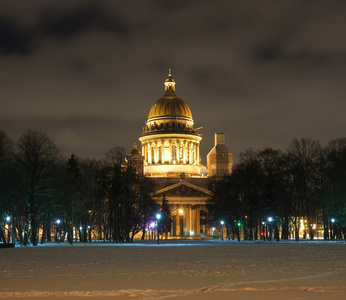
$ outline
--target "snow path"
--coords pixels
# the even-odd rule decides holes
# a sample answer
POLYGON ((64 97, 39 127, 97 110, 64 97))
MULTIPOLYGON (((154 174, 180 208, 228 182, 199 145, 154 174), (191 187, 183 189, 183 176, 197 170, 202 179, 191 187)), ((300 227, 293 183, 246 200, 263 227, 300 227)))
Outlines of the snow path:
POLYGON ((104 244, 83 246, 79 244, 71 247, 64 244, 0 250, 0 299, 30 298, 44 300, 44 299, 61 298, 65 300, 87 297, 97 299, 161 299, 174 297, 199 300, 215 298, 220 299, 272 299, 280 297, 282 299, 346 299, 346 243, 244 243, 208 241, 189 241, 171 245, 164 241, 160 245, 150 244, 124 245, 104 244))

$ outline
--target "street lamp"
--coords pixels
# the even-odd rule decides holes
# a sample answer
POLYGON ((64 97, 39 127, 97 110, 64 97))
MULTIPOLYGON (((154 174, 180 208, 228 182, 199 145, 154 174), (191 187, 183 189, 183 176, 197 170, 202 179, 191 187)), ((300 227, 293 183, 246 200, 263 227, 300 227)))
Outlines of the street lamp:
POLYGON ((269 227, 270 232, 269 235, 269 239, 271 242, 272 238, 272 223, 270 223, 274 220, 273 219, 272 217, 268 217, 269 227))
POLYGON ((157 213, 156 215, 157 223, 157 244, 159 244, 159 224, 161 217, 161 213, 157 213))
POLYGON ((12 217, 8 216, 5 218, 6 222, 10 222, 11 218, 12 217))
POLYGON ((223 229, 224 221, 222 220, 220 221, 221 227, 221 240, 223 240, 223 229))
POLYGON ((61 220, 59 219, 57 219, 56 222, 58 228, 57 235, 57 240, 59 244, 60 238, 60 226, 61 220))
POLYGON ((335 219, 333 218, 331 218, 332 227, 331 230, 331 239, 334 240, 334 227, 335 219))
POLYGON ((265 242, 266 236, 266 229, 265 231, 266 227, 265 228, 266 223, 264 222, 262 222, 262 228, 263 226, 262 230, 264 231, 261 231, 261 237, 265 242))

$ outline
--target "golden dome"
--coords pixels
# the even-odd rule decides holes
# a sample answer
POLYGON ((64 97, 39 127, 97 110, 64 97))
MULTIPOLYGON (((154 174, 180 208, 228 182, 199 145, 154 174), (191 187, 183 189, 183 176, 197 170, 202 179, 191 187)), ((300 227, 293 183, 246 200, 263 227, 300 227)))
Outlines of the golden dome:
POLYGON ((174 117, 178 116, 179 117, 186 117, 192 119, 192 114, 190 109, 186 103, 181 99, 175 96, 176 95, 172 96, 165 95, 165 96, 159 99, 152 107, 149 113, 148 119, 160 117, 172 116, 174 117))
POLYGON ((148 119, 160 117, 186 117, 192 119, 192 114, 190 109, 188 105, 180 98, 176 97, 175 92, 175 81, 172 77, 171 73, 171 69, 169 69, 169 73, 167 78, 165 82, 165 95, 156 102, 152 107, 149 113, 148 119))

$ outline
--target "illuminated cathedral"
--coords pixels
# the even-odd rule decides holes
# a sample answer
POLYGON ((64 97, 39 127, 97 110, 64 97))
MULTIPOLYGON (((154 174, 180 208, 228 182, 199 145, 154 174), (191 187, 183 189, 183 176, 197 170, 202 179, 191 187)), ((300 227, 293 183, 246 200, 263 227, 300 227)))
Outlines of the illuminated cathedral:
POLYGON ((156 187, 153 197, 160 203, 164 196, 169 203, 173 219, 172 229, 169 237, 205 237, 211 235, 206 222, 207 214, 206 204, 212 194, 210 190, 210 179, 224 176, 232 172, 233 157, 226 147, 224 133, 215 133, 215 146, 207 156, 207 167, 202 164, 200 153, 201 134, 196 133, 192 114, 188 105, 180 98, 175 95, 176 83, 169 68, 169 74, 164 83, 164 94, 151 108, 142 135, 139 139, 142 147, 142 153, 135 146, 126 159, 127 163, 136 169, 137 173, 148 177, 154 181, 156 187))

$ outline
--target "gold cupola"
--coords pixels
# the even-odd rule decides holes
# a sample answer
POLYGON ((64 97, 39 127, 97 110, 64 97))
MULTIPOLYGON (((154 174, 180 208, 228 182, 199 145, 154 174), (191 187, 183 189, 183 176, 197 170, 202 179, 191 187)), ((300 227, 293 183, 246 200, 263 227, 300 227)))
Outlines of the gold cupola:
POLYGON ((181 99, 176 96, 175 91, 175 80, 173 79, 171 69, 169 69, 168 76, 164 82, 165 90, 163 97, 157 100, 150 110, 143 132, 142 136, 140 140, 142 144, 142 153, 144 156, 144 173, 148 176, 163 177, 161 176, 178 177, 183 173, 187 176, 202 176, 199 151, 199 145, 202 137, 196 133, 193 127, 194 123, 191 111, 188 105, 181 99))
POLYGON ((190 109, 188 105, 181 99, 176 96, 175 91, 175 81, 172 76, 170 67, 168 76, 164 83, 165 87, 165 93, 163 97, 156 101, 156 102, 152 107, 150 111, 148 116, 148 120, 165 117, 178 117, 187 118, 192 121, 192 114, 190 109))

